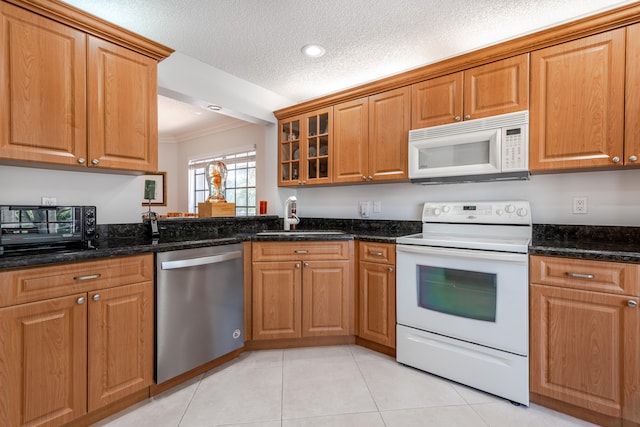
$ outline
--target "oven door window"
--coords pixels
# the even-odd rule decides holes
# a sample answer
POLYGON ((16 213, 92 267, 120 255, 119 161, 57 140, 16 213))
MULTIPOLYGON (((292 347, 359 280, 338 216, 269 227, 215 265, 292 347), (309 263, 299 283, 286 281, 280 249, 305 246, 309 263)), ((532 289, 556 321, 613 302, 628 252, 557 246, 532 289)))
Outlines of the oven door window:
POLYGON ((497 284, 497 278, 496 274, 447 268, 417 265, 417 274, 418 305, 423 308, 461 317, 491 322, 495 322, 496 318, 497 284))

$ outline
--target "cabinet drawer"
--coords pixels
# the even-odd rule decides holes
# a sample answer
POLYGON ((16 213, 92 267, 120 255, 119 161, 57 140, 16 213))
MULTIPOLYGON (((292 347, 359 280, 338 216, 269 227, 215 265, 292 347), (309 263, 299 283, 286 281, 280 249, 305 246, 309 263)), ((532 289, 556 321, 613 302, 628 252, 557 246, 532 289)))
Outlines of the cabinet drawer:
POLYGON ((145 281, 153 280, 153 254, 142 255, 64 264, 58 264, 46 266, 4 271, 0 272, 0 307, 35 301, 83 292, 145 281))
POLYGON ((254 262, 267 261, 306 260, 312 259, 317 260, 347 260, 351 258, 350 254, 353 241, 315 241, 313 242, 254 242, 252 248, 252 258, 254 262))
POLYGON ((395 244, 367 242, 359 242, 359 261, 367 261, 380 263, 395 264, 395 244))
POLYGON ((530 279, 532 283, 594 291, 639 296, 640 292, 640 265, 632 264, 556 257, 530 256, 530 279))

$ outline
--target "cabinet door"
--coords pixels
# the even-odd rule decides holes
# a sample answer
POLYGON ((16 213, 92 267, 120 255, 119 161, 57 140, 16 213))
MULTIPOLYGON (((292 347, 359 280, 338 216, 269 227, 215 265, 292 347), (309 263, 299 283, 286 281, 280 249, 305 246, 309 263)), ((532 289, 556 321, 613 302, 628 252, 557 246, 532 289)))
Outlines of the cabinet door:
POLYGON ((359 269, 359 328, 358 335, 363 338, 395 349, 395 330, 396 326, 395 305, 395 273, 393 265, 368 262, 360 262, 359 269))
POLYGON ((375 95, 369 97, 369 163, 367 179, 377 181, 408 180, 408 133, 411 123, 411 88, 407 86, 375 95))
POLYGON ((640 62, 640 24, 637 24, 627 27, 627 62, 626 77, 625 136, 624 159, 626 165, 640 165, 640 62))
POLYGON ((463 73, 459 72, 432 79, 412 85, 412 116, 411 129, 417 129, 460 121, 462 116, 463 100, 463 73))
POLYGON ((302 130, 301 127, 302 117, 296 117, 279 122, 278 162, 279 168, 278 186, 297 186, 301 181, 301 146, 300 142, 302 130))
POLYGON ((615 164, 615 158, 623 159, 625 56, 625 29, 619 29, 531 52, 530 164, 530 170, 535 171, 602 167, 622 165, 622 160, 615 164))
POLYGON ((301 338, 301 263, 297 261, 287 261, 285 262, 266 262, 254 263, 252 269, 253 285, 252 308, 253 322, 252 320, 253 339, 258 340, 287 338, 301 338))
POLYGON ((523 54, 518 56, 498 61, 464 71, 464 120, 475 119, 529 109, 529 54, 523 54))
POLYGON ((157 171, 158 152, 157 109, 157 62, 150 58, 94 37, 89 37, 88 62, 88 89, 89 133, 88 156, 89 166, 138 171, 157 171))
POLYGON ((61 425, 86 413, 86 356, 87 334, 86 323, 87 313, 86 294, 75 295, 0 309, 0 385, 0 426, 48 426, 61 425))
POLYGON ((149 386, 153 380, 154 323, 153 304, 153 282, 145 282, 137 284, 117 287, 89 293, 88 329, 88 409, 91 411, 149 386))
POLYGON ((353 280, 350 261, 309 261, 303 263, 302 302, 302 336, 306 337, 315 336, 331 336, 352 335, 353 309, 352 286, 353 280))
POLYGON ((369 109, 368 98, 363 98, 334 106, 334 132, 333 183, 359 182, 366 181, 368 172, 369 130, 369 109))
POLYGON ((627 306, 630 299, 637 303, 639 298, 532 284, 531 289, 531 316, 530 387, 533 392, 614 417, 623 417, 636 422, 640 421, 640 355, 638 337, 640 333, 640 308, 627 306))
POLYGON ((333 108, 329 107, 312 113, 305 116, 303 130, 302 150, 301 157, 304 161, 302 175, 302 185, 308 185, 327 184, 332 182, 332 165, 333 145, 332 141, 333 125, 333 108))
POLYGON ((70 165, 78 165, 78 159, 86 157, 86 39, 83 33, 3 2, 0 5, 0 84, 0 104, 3 112, 0 121, 0 158, 70 165))

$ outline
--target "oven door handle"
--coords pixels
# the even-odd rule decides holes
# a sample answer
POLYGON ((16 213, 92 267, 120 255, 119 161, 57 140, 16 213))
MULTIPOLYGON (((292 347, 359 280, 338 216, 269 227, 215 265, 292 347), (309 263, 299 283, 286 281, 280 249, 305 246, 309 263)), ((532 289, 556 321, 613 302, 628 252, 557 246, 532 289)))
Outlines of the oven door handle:
POLYGON ((528 263, 528 254, 491 251, 456 249, 428 247, 424 246, 404 245, 397 245, 395 250, 399 253, 405 253, 421 255, 443 256, 447 257, 458 258, 474 259, 505 262, 524 263, 528 263))

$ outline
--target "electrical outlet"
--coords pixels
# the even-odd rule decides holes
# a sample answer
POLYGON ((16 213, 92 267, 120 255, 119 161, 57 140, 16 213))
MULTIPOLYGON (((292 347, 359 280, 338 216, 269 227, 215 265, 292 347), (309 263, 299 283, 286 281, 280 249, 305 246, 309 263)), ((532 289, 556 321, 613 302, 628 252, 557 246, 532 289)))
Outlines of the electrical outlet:
POLYGON ((380 213, 382 212, 381 201, 374 201, 373 204, 373 212, 376 213, 380 213))
POLYGON ((57 202, 57 200, 55 197, 47 196, 42 196, 41 199, 41 205, 44 206, 56 206, 57 202))
POLYGON ((572 200, 573 202, 572 214, 587 214, 588 212, 587 196, 574 196, 572 200))
POLYGON ((371 202, 369 201, 361 201, 359 202, 359 206, 360 216, 363 218, 369 218, 370 216, 371 206, 371 202))

